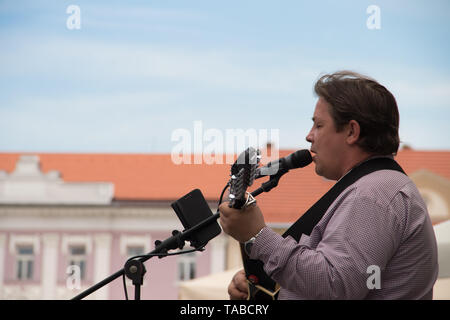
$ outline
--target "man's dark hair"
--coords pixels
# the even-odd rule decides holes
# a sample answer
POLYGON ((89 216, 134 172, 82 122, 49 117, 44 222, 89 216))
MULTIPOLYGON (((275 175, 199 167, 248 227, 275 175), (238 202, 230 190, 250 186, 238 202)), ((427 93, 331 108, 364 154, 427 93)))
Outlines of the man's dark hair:
POLYGON ((333 119, 337 132, 341 131, 350 120, 354 120, 358 122, 360 126, 360 137, 357 143, 361 148, 367 152, 381 155, 396 154, 400 143, 398 131, 399 127, 399 114, 397 104, 393 95, 383 86, 373 79, 350 71, 341 71, 334 73, 321 76, 314 86, 314 90, 317 95, 327 101, 331 106, 329 111, 333 119))

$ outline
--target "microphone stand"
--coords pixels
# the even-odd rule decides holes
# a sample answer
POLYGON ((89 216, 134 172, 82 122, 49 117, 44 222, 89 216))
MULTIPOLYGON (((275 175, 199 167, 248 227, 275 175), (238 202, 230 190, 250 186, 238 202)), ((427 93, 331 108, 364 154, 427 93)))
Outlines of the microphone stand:
MULTIPOLYGON (((251 195, 255 197, 260 194, 264 192, 268 192, 270 191, 277 186, 278 186, 279 181, 282 176, 290 170, 286 169, 279 169, 275 175, 270 175, 270 179, 262 184, 259 188, 250 193, 252 194, 251 195)), ((268 175, 264 175, 259 177, 260 178, 267 176, 268 175)))
MULTIPOLYGON (((219 212, 217 212, 193 227, 182 232, 175 230, 172 232, 172 236, 163 241, 155 240, 155 249, 146 255, 138 259, 129 260, 122 269, 118 271, 101 281, 72 298, 71 300, 80 300, 121 276, 125 273, 133 281, 133 285, 135 285, 135 300, 140 300, 140 287, 143 283, 143 277, 146 271, 143 263, 152 257, 158 255, 161 257, 168 255, 168 251, 177 248, 182 249, 186 240, 189 240, 191 235, 209 224, 219 218, 219 212)), ((199 251, 207 244, 206 243, 196 247, 199 251)))
MULTIPOLYGON (((92 293, 121 276, 125 273, 132 281, 135 286, 135 300, 140 300, 140 287, 143 283, 143 277, 146 271, 145 266, 142 264, 153 256, 157 255, 161 258, 168 254, 169 250, 178 249, 176 248, 183 249, 185 240, 189 240, 190 236, 202 228, 219 218, 220 214, 218 210, 216 213, 193 227, 182 232, 175 230, 172 232, 172 236, 163 241, 155 240, 155 249, 143 257, 137 259, 129 260, 122 269, 89 288, 71 299, 74 300, 80 300, 92 293)), ((257 189, 250 193, 255 197, 264 192, 268 192, 278 185, 281 176, 290 171, 286 169, 279 169, 276 175, 271 175, 269 180, 265 182, 257 189)), ((198 245, 199 250, 206 245, 206 243, 202 245, 198 245)))

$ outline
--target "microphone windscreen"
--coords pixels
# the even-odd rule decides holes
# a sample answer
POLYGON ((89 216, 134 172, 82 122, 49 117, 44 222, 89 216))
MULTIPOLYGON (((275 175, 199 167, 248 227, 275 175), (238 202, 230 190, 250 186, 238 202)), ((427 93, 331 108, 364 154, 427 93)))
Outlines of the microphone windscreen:
POLYGON ((304 150, 299 150, 293 153, 289 156, 286 158, 290 158, 289 169, 299 168, 304 167, 308 165, 312 162, 312 158, 311 154, 309 150, 303 149, 304 150))

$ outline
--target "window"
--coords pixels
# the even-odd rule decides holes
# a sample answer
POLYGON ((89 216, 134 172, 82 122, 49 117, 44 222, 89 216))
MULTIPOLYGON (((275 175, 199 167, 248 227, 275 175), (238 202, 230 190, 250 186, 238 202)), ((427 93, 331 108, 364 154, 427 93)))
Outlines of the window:
POLYGON ((34 251, 32 245, 18 245, 16 253, 16 278, 19 280, 30 280, 33 278, 34 266, 34 251))
POLYGON ((132 245, 127 247, 127 258, 133 257, 134 256, 141 255, 145 254, 144 250, 144 246, 134 245, 132 245))
POLYGON ((184 281, 192 279, 194 279, 196 275, 196 256, 194 252, 191 253, 183 254, 179 257, 178 264, 178 271, 177 280, 180 281, 184 281))
POLYGON ((69 247, 68 264, 69 266, 73 266, 75 265, 79 267, 80 273, 80 280, 84 280, 86 276, 86 263, 87 259, 86 252, 86 247, 83 245, 74 245, 69 247))
POLYGON ((120 254, 128 258, 132 256, 144 254, 149 252, 151 248, 151 238, 147 235, 143 236, 137 235, 121 235, 120 240, 120 254))

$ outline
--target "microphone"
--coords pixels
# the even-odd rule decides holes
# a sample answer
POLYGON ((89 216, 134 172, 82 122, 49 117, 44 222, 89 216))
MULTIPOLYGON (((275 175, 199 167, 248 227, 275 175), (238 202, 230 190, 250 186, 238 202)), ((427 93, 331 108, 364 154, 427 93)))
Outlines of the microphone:
POLYGON ((312 157, 309 150, 303 149, 304 150, 299 150, 283 158, 278 159, 271 162, 264 166, 257 169, 255 179, 261 178, 262 177, 274 175, 278 173, 278 171, 283 171, 282 175, 283 174, 292 169, 300 168, 309 165, 312 161, 312 157))

